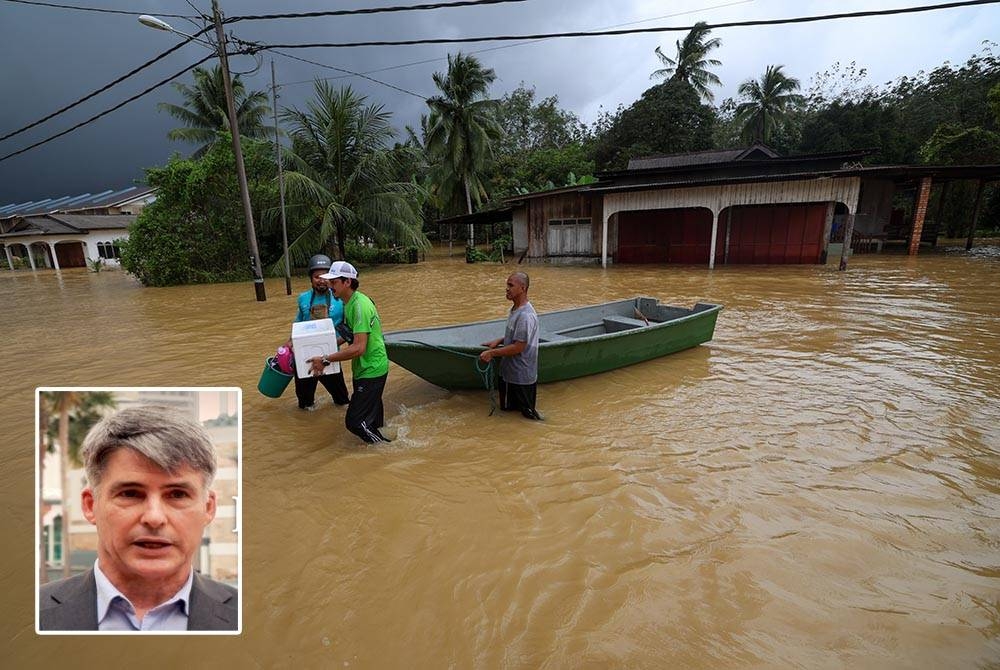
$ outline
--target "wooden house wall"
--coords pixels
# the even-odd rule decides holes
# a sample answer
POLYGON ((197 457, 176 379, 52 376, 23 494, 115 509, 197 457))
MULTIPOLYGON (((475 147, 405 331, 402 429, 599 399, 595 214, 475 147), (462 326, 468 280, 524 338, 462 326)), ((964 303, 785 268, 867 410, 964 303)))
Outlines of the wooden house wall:
POLYGON ((590 194, 575 192, 555 194, 547 197, 536 198, 527 201, 527 219, 529 238, 529 257, 540 257, 548 254, 547 244, 548 226, 548 221, 552 219, 577 219, 586 218, 591 219, 592 227, 599 230, 600 219, 594 220, 592 202, 593 198, 590 194))

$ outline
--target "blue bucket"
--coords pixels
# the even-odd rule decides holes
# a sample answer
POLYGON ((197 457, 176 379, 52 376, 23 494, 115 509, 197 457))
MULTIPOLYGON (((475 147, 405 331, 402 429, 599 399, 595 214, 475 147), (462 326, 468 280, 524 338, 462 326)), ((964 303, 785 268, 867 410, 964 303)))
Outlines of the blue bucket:
POLYGON ((292 379, 292 375, 286 374, 275 367, 273 356, 266 359, 264 368, 257 386, 259 392, 268 397, 275 398, 279 398, 282 394, 292 379))

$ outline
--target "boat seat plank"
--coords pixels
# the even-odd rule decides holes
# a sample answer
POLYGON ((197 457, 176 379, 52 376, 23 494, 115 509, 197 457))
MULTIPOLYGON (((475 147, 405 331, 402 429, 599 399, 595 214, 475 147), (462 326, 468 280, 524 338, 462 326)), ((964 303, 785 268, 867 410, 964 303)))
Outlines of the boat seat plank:
POLYGON ((628 317, 614 315, 607 316, 603 319, 605 327, 608 332, 617 332, 646 326, 644 321, 628 317))
POLYGON ((539 340, 543 342, 547 342, 562 341, 573 339, 564 335, 549 331, 539 330, 539 340))

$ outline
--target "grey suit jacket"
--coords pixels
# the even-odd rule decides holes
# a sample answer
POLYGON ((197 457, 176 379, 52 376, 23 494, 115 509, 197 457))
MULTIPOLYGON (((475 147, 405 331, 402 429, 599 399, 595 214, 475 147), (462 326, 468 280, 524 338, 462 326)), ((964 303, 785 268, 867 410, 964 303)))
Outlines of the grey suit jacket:
MULTIPOLYGON (((44 631, 98 630, 96 580, 92 569, 81 575, 43 585, 39 591, 39 628, 44 631)), ((232 587, 195 573, 191 591, 189 607, 188 630, 208 630, 215 631, 236 630, 238 621, 238 591, 232 587)))

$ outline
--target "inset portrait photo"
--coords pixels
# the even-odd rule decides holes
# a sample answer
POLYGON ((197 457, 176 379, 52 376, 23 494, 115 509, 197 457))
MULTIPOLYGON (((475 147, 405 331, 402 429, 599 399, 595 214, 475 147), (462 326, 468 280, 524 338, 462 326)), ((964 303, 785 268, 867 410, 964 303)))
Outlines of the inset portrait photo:
POLYGON ((240 536, 241 454, 241 391, 237 388, 40 388, 36 389, 36 458, 36 632, 40 634, 239 634, 241 630, 241 540, 240 536))

